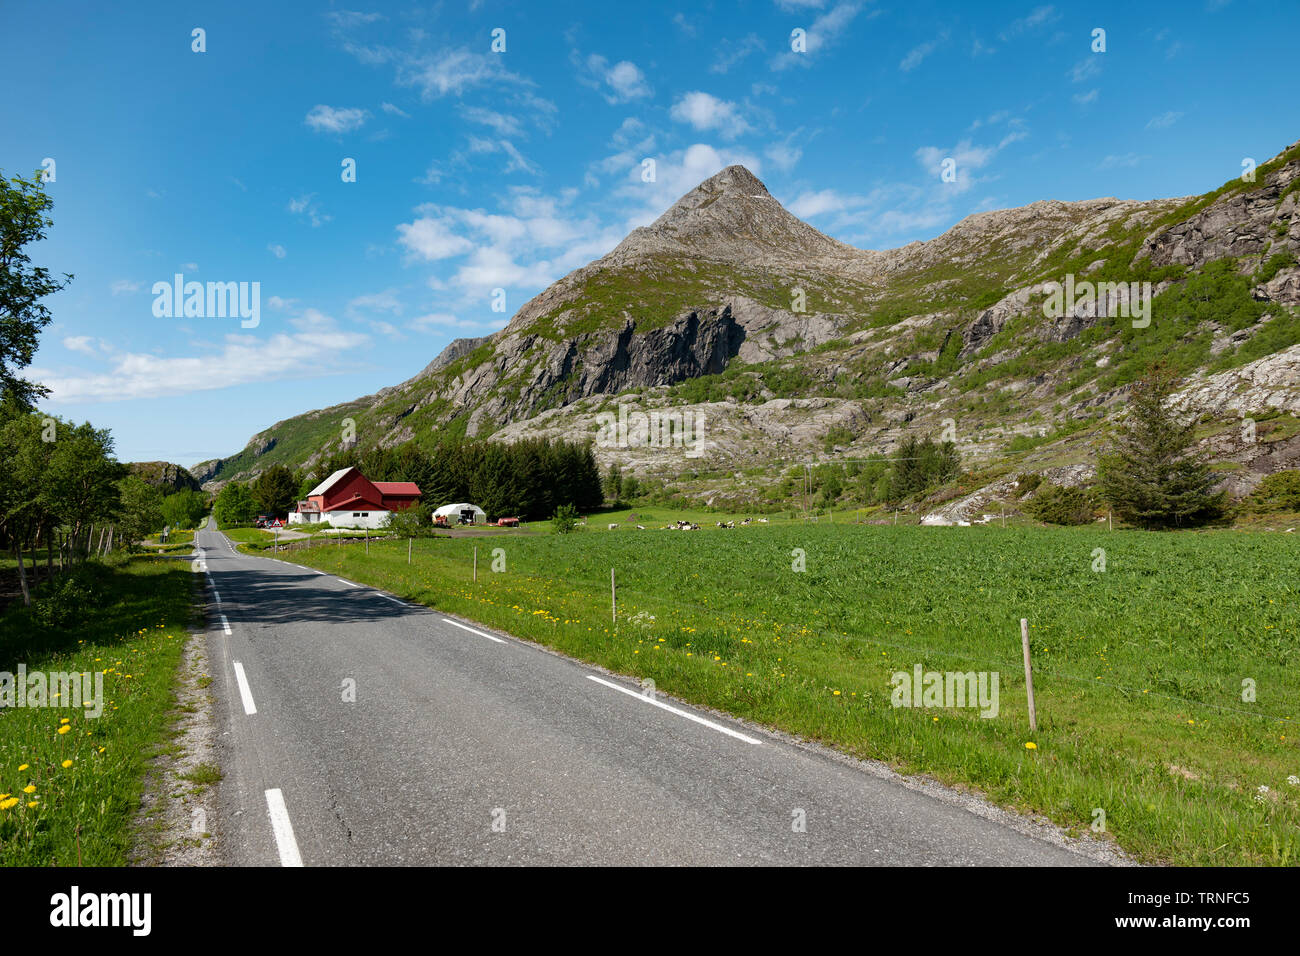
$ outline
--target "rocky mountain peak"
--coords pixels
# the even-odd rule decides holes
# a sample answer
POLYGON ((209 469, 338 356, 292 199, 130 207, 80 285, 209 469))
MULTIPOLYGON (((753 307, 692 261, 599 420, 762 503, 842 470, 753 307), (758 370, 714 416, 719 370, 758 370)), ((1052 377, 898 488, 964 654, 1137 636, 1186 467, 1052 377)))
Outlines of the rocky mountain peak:
POLYGON ((607 265, 624 265, 636 260, 665 255, 752 263, 756 261, 774 264, 809 258, 846 258, 864 255, 861 251, 830 238, 786 211, 754 174, 742 165, 729 166, 707 179, 679 199, 652 224, 635 230, 602 261, 607 265))

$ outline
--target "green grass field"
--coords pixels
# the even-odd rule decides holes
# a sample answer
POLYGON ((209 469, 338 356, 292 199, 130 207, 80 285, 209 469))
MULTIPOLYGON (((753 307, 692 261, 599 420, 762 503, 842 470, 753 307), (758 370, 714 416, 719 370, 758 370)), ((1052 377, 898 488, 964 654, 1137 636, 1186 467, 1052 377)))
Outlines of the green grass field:
POLYGON ((147 762, 167 744, 177 667, 193 616, 193 575, 188 561, 139 557, 117 567, 92 563, 77 571, 83 590, 74 619, 54 625, 38 625, 24 609, 12 606, 0 619, 0 670, 15 674, 20 662, 31 672, 103 673, 104 713, 92 719, 82 707, 15 707, 0 711, 0 864, 32 866, 67 865, 122 865, 128 861, 147 762))
POLYGON ((371 542, 368 559, 359 545, 296 551, 293 559, 507 631, 623 673, 653 680, 662 691, 951 783, 977 788, 1001 805, 1042 813, 1064 826, 1085 831, 1104 814, 1105 834, 1141 860, 1191 864, 1295 864, 1300 853, 1300 681, 1300 537, 1227 531, 1169 534, 1084 529, 889 527, 820 522, 694 532, 644 531, 505 536, 486 539, 417 539, 409 567, 406 541, 371 542), (997 671, 1001 710, 990 720, 973 709, 894 708, 890 677, 919 663, 928 671, 997 671), (1029 733, 1019 626, 1021 616, 1030 620, 1039 731, 1029 733), (619 583, 619 623, 611 623, 609 577, 613 566, 619 583), (479 581, 471 582, 471 549, 477 545, 479 581), (1243 686, 1254 686, 1255 701, 1243 700, 1243 686), (806 571, 791 569, 802 550, 806 571))

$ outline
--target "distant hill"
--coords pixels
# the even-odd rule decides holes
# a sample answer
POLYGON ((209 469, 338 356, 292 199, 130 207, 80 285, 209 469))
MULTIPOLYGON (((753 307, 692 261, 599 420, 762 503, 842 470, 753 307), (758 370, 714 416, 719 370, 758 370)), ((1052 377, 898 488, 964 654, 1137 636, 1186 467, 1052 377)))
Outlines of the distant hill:
POLYGON ((1085 476, 1131 381, 1155 358, 1168 359, 1186 379, 1179 402, 1204 420, 1203 435, 1236 492, 1248 491, 1267 472, 1300 464, 1300 142, 1257 168, 1253 182, 1234 179, 1201 196, 1152 200, 1039 201, 1022 208, 973 214, 936 239, 886 251, 860 250, 832 239, 787 212, 747 168, 730 166, 691 190, 650 226, 636 229, 610 253, 564 277, 523 305, 506 327, 488 338, 456 341, 414 378, 370 396, 282 421, 256 436, 240 454, 201 466, 205 483, 252 476, 271 464, 310 465, 344 443, 343 420, 352 418, 360 444, 384 446, 447 432, 507 441, 531 435, 582 439, 596 435, 597 415, 624 404, 704 415, 709 452, 694 459, 680 449, 597 447, 599 463, 668 478, 709 498, 745 486, 758 495, 797 463, 890 454, 909 434, 953 435, 965 466, 989 484, 1017 470, 1066 469, 1085 476), (1155 297, 1149 327, 1135 327, 1125 312, 1127 288, 1048 316, 1048 282, 1151 283, 1155 297), (1259 441, 1235 439, 1243 416, 1260 421, 1259 441))
POLYGON ((169 493, 182 490, 201 490, 200 483, 189 470, 177 464, 160 461, 151 462, 134 462, 126 464, 131 474, 139 477, 147 483, 163 489, 169 493))

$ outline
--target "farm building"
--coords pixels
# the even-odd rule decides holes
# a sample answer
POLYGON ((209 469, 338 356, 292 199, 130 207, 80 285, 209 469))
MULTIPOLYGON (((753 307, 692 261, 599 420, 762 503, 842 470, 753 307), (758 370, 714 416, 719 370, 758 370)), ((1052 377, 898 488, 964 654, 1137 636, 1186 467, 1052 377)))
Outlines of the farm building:
POLYGON ((344 527, 378 529, 384 526, 390 512, 405 510, 418 502, 421 492, 413 482, 372 482, 353 466, 334 472, 310 491, 306 500, 298 502, 296 510, 289 515, 289 524, 312 524, 327 521, 332 527, 344 527))
POLYGON ((466 503, 444 505, 435 510, 433 516, 434 523, 451 525, 462 524, 486 524, 487 518, 485 511, 477 505, 466 503))

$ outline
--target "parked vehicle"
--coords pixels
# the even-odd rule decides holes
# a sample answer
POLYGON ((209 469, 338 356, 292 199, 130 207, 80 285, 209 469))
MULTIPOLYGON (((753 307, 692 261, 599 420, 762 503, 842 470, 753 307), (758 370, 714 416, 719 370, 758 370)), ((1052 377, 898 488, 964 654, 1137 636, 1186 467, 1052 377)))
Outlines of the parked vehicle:
POLYGON ((503 517, 498 519, 497 524, 500 527, 518 527, 520 523, 520 519, 517 517, 503 517))

